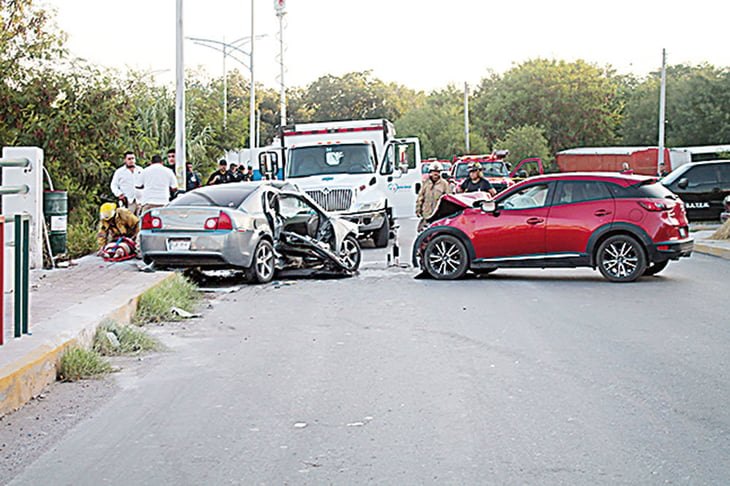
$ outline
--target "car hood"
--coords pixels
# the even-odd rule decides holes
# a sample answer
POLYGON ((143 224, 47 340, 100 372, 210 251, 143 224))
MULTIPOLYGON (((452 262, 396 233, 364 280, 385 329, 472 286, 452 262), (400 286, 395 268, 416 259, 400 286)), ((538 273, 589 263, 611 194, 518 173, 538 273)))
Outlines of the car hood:
POLYGON ((440 199, 435 211, 426 221, 433 222, 462 211, 467 208, 477 207, 481 201, 491 201, 490 197, 485 193, 481 192, 471 192, 473 193, 447 194, 440 199))

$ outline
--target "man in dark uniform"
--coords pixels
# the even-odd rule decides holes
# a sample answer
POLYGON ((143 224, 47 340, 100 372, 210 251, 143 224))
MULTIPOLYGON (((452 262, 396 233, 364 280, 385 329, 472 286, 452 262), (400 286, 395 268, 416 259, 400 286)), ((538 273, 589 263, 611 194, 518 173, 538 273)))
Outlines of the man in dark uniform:
POLYGON ((496 195, 496 191, 491 183, 482 176, 482 167, 479 162, 469 163, 468 170, 470 175, 459 185, 459 192, 465 193, 468 192, 475 192, 479 191, 488 193, 491 196, 496 195))
POLYGON ((221 159, 219 162, 219 166, 218 170, 211 174, 207 182, 207 185, 223 184, 229 182, 229 178, 228 165, 226 159, 221 159))

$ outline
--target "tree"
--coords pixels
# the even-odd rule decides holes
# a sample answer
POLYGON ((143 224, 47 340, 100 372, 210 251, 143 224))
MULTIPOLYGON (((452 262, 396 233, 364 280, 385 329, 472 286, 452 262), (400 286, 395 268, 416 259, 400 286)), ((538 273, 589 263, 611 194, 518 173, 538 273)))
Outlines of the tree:
POLYGON ((496 142, 494 148, 497 149, 505 149, 509 150, 509 160, 513 166, 523 160, 529 158, 540 158, 543 164, 547 166, 552 163, 553 158, 551 154, 546 138, 544 137, 542 129, 534 126, 523 126, 521 127, 513 127, 508 130, 505 138, 496 142))
POLYGON ((563 61, 536 59, 515 67, 501 77, 493 73, 482 81, 475 94, 474 115, 487 139, 491 143, 505 136, 509 128, 530 125, 543 128, 551 150, 555 152, 569 147, 589 145, 608 145, 615 141, 620 119, 621 104, 617 98, 619 91, 612 70, 580 61, 570 63, 563 61))

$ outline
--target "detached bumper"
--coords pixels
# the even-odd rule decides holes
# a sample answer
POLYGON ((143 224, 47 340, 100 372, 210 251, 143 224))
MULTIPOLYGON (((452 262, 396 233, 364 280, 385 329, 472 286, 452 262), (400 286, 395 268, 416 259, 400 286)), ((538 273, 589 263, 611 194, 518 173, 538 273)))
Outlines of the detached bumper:
POLYGON ((338 216, 357 225, 360 236, 365 233, 380 229, 383 225, 387 216, 384 210, 374 211, 354 213, 338 213, 338 216))

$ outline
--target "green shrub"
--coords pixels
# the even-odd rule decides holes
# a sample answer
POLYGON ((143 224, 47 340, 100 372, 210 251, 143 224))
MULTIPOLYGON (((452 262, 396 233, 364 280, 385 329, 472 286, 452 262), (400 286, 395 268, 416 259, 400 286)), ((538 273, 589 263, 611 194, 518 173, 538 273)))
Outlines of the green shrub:
POLYGON ((108 356, 131 355, 138 354, 148 351, 152 351, 161 349, 161 343, 155 338, 151 336, 139 327, 127 325, 121 325, 112 320, 105 320, 98 328, 94 340, 93 349, 103 355, 108 356), (109 336, 113 334, 115 338, 109 336))
POLYGON ((173 306, 192 313, 201 297, 194 284, 180 274, 174 274, 173 276, 145 293, 140 297, 134 322, 140 325, 150 322, 158 322, 168 320, 175 320, 179 318, 170 311, 173 306))
POLYGON ((97 378, 105 375, 113 371, 110 363, 103 358, 99 352, 86 350, 82 348, 75 347, 67 350, 61 358, 60 365, 58 371, 58 379, 62 381, 67 381, 71 382, 84 379, 97 378))

